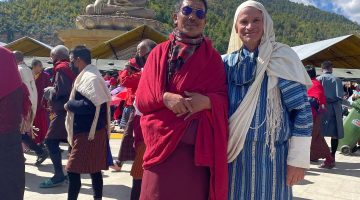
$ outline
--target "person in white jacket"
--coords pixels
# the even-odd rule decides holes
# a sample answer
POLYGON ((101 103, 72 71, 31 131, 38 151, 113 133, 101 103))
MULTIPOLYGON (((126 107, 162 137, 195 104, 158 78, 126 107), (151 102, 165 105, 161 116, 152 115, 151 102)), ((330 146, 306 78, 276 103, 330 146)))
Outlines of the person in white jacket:
POLYGON ((31 135, 33 134, 33 123, 35 116, 37 108, 37 103, 38 95, 36 86, 33 74, 31 69, 25 64, 24 60, 24 56, 22 52, 18 51, 14 51, 15 58, 18 66, 18 68, 22 81, 26 86, 29 92, 29 97, 31 104, 31 109, 30 116, 27 121, 22 122, 22 126, 27 128, 22 129, 26 131, 22 132, 22 142, 26 144, 31 150, 35 151, 38 157, 37 158, 35 165, 40 165, 48 156, 48 155, 47 151, 38 146, 30 136, 31 135))
POLYGON ((24 60, 24 56, 22 52, 18 51, 14 51, 15 58, 18 65, 18 69, 22 80, 25 85, 26 85, 28 89, 30 94, 30 98, 31 104, 32 104, 31 109, 34 114, 35 115, 37 107, 37 91, 33 74, 30 68, 25 64, 24 60))

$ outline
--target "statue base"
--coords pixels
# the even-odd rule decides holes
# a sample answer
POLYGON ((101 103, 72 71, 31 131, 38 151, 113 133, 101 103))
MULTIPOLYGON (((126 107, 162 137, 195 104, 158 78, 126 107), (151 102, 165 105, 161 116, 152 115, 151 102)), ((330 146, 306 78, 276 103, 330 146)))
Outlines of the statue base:
POLYGON ((76 29, 71 29, 69 30, 61 30, 57 31, 58 38, 62 41, 65 46, 71 49, 78 45, 85 45, 89 48, 91 49, 96 46, 103 42, 107 41, 124 33, 124 31, 114 30, 104 30, 98 29, 94 30, 76 29))
POLYGON ((127 16, 101 15, 81 15, 76 18, 76 27, 79 29, 103 29, 110 30, 129 31, 137 27, 145 24, 146 25, 153 28, 154 29, 159 31, 163 31, 163 26, 161 22, 151 19, 139 18, 127 16))

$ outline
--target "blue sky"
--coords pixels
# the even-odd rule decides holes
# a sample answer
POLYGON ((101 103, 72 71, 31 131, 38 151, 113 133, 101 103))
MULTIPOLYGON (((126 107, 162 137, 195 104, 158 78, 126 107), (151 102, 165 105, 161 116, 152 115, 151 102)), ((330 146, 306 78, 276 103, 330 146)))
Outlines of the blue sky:
POLYGON ((289 1, 300 3, 307 5, 311 5, 323 10, 330 12, 332 12, 343 15, 349 19, 356 22, 360 25, 360 0, 291 0, 289 1))

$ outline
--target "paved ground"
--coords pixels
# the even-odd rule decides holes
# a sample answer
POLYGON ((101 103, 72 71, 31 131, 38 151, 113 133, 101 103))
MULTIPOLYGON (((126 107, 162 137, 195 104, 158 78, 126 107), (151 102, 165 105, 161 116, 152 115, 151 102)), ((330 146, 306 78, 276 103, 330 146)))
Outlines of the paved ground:
MULTIPOLYGON (((356 200, 360 199, 360 152, 358 151, 355 155, 349 156, 337 155, 337 166, 331 170, 321 169, 317 167, 321 162, 312 164, 310 169, 307 173, 306 179, 298 185, 293 188, 294 192, 295 200, 356 200)), ((37 187, 39 183, 46 178, 51 177, 52 167, 49 159, 44 162, 42 166, 36 167, 32 164, 35 162, 36 156, 27 153, 26 158, 26 181, 25 200, 65 200, 67 196, 67 184, 51 189, 41 189, 37 187)), ((129 200, 132 179, 129 173, 132 163, 124 164, 124 172, 118 172, 104 171, 104 200, 129 200)), ((92 200, 91 178, 87 175, 82 175, 82 186, 78 200, 92 200)), ((120 140, 111 140, 111 146, 113 155, 117 155, 120 144, 120 140)), ((64 151, 64 165, 66 162, 64 151)), ((65 145, 62 149, 66 149, 65 145)))

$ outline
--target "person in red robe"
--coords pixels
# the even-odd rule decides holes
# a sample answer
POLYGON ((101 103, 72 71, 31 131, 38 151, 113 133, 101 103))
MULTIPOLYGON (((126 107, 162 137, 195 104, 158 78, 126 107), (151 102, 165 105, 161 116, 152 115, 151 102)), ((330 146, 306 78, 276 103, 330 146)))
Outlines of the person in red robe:
POLYGON ((103 77, 105 81, 110 81, 111 77, 110 73, 106 73, 104 77, 103 77))
POLYGON ((316 72, 314 66, 306 66, 307 71, 312 81, 313 86, 308 89, 308 95, 312 110, 313 121, 314 125, 313 127, 311 147, 310 156, 310 161, 316 161, 321 158, 325 158, 325 162, 319 166, 322 168, 327 168, 329 169, 335 167, 335 161, 331 154, 328 146, 321 132, 321 115, 324 111, 326 103, 326 99, 324 89, 320 82, 316 78, 316 72))
POLYGON ((173 17, 175 27, 168 40, 154 48, 150 54, 145 65, 136 94, 136 106, 143 115, 140 122, 146 147, 143 166, 144 170, 140 200, 161 200, 165 199, 178 200, 226 200, 228 191, 227 145, 228 139, 228 102, 225 69, 220 55, 213 47, 210 40, 202 35, 206 24, 207 2, 203 0, 187 0, 182 2, 178 6, 173 17))
POLYGON ((42 145, 44 141, 49 125, 49 114, 46 109, 46 101, 43 100, 44 90, 46 88, 50 86, 51 86, 50 77, 50 75, 49 75, 43 71, 43 66, 40 60, 34 59, 31 64, 33 73, 35 78, 35 82, 38 93, 38 101, 37 109, 34 121, 34 125, 36 128, 35 135, 34 133, 35 137, 34 139, 36 144, 38 144, 42 145))
POLYGON ((14 54, 6 48, 0 46, 0 116, 0 158, 1 162, 0 167, 0 199, 23 200, 24 196, 25 182, 25 171, 24 158, 21 143, 21 132, 24 130, 20 130, 22 121, 27 121, 28 119, 31 108, 31 104, 29 96, 29 92, 25 84, 22 83, 16 62, 14 54))

